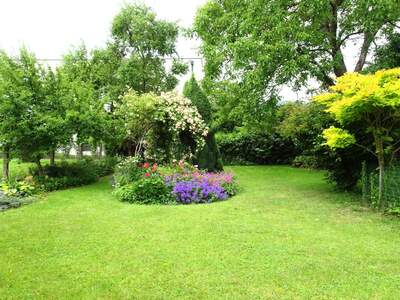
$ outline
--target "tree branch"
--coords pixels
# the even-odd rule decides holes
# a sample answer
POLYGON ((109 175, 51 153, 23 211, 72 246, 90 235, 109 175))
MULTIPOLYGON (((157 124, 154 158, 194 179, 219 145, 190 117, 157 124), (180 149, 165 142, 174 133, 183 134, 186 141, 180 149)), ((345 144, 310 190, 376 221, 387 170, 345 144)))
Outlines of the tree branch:
POLYGON ((346 40, 355 35, 358 35, 363 33, 363 31, 361 30, 354 32, 348 34, 342 38, 341 39, 342 33, 339 33, 339 45, 342 46, 346 40))
POLYGON ((365 150, 370 153, 376 157, 377 157, 377 154, 373 151, 370 149, 369 148, 357 143, 355 143, 355 145, 365 150))
POLYGON ((363 43, 361 47, 360 54, 356 65, 354 70, 355 72, 359 72, 363 69, 364 63, 365 65, 366 60, 369 50, 371 44, 374 39, 375 35, 376 35, 377 31, 371 33, 369 32, 365 32, 364 34, 364 38, 363 43))

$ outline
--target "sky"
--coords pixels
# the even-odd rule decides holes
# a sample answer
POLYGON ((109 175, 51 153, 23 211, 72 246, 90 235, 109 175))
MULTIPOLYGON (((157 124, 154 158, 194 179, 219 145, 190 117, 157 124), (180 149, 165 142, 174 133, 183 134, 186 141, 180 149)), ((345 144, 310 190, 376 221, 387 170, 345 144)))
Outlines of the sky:
MULTIPOLYGON (((11 54, 17 54, 20 47, 25 46, 40 59, 60 59, 73 45, 77 46, 83 41, 89 49, 103 46, 109 38, 112 20, 126 1, 120 0, 0 0, 0 48, 11 54)), ((178 22, 181 26, 190 27, 197 9, 207 0, 145 0, 141 2, 153 8, 159 18, 178 22)), ((199 57, 198 50, 199 42, 180 38, 177 44, 178 53, 182 57, 199 57)), ((344 50, 346 62, 351 69, 354 65, 355 57, 358 53, 358 47, 351 45, 344 50)), ((287 87, 282 90, 281 95, 287 100, 293 100, 305 98, 305 91, 296 92, 287 87)), ((202 60, 195 60, 194 71, 198 79, 202 79, 202 60)), ((179 88, 181 89, 189 74, 180 78, 179 88)))
MULTIPOLYGON (((77 46, 83 41, 89 49, 104 46, 110 36, 111 24, 114 17, 127 1, 115 0, 0 0, 0 48, 13 55, 18 53, 20 47, 24 46, 35 53, 36 57, 42 59, 60 59, 73 45, 77 46)), ((178 22, 180 26, 190 27, 198 7, 203 4, 206 0, 144 0, 143 3, 153 8, 159 18, 178 22)), ((180 38, 177 44, 178 53, 182 57, 199 57, 197 49, 199 42, 180 38)), ((195 75, 200 79, 202 75, 202 64, 200 60, 196 60, 194 64, 195 75)), ((186 80, 186 76, 181 79, 181 84, 186 80)))

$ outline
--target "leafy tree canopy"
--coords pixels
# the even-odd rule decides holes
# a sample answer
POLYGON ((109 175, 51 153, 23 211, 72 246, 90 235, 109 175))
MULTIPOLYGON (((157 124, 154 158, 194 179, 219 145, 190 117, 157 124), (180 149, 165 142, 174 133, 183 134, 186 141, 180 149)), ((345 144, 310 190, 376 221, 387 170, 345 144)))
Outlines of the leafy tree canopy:
POLYGON ((301 84, 310 77, 315 78, 325 85, 332 85, 336 77, 350 71, 344 61, 342 49, 353 39, 358 37, 362 39, 360 52, 355 63, 355 71, 362 71, 372 43, 387 31, 392 31, 394 26, 400 19, 400 0, 382 0, 378 1, 356 0, 269 0, 240 1, 234 0, 211 0, 198 11, 194 25, 194 30, 203 41, 202 51, 206 59, 205 74, 214 79, 226 77, 246 83, 262 95, 267 87, 290 82, 301 84))
POLYGON ((166 70, 164 57, 169 56, 176 55, 176 42, 179 32, 178 25, 175 23, 157 19, 155 13, 147 6, 133 4, 135 5, 126 5, 114 19, 112 25, 112 36, 116 47, 123 58, 121 66, 119 68, 119 76, 125 85, 140 93, 153 92, 159 93, 173 89, 178 83, 177 75, 185 74, 187 70, 187 65, 183 64, 178 58, 174 59, 172 64, 171 71, 166 70))

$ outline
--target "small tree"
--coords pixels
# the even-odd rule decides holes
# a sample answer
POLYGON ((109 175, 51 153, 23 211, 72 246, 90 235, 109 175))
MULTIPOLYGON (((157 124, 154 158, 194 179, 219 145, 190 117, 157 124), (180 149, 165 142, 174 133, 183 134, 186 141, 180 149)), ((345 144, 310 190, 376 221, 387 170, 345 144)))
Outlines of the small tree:
POLYGON ((44 154, 46 154, 52 149, 54 150, 58 143, 59 134, 63 131, 63 116, 61 112, 59 99, 57 95, 57 80, 51 70, 44 69, 37 61, 33 54, 29 53, 26 49, 22 48, 18 58, 8 58, 6 54, 1 55, 0 81, 1 99, 0 112, 1 124, 0 129, 2 141, 2 145, 4 153, 4 162, 3 177, 8 178, 8 164, 11 151, 23 159, 34 161, 38 166, 40 173, 42 170, 40 160, 44 154))
POLYGON ((0 52, 0 144, 3 154, 3 166, 2 177, 7 180, 9 176, 9 163, 12 150, 15 148, 15 142, 19 134, 20 127, 17 127, 18 121, 24 118, 23 112, 26 111, 25 103, 23 94, 22 94, 19 86, 22 80, 21 74, 18 68, 16 61, 8 56, 5 52, 0 52))
POLYGON ((144 93, 153 92, 158 93, 171 90, 178 84, 177 76, 187 72, 187 65, 183 64, 177 57, 173 61, 172 68, 168 71, 165 67, 165 61, 162 57, 176 55, 176 43, 179 33, 179 28, 176 23, 158 19, 152 9, 144 5, 133 4, 124 6, 120 12, 115 17, 112 24, 112 36, 114 43, 115 50, 121 54, 122 58, 118 73, 120 80, 123 84, 139 93, 144 93))
POLYGON ((379 71, 374 74, 366 75, 355 73, 349 73, 339 78, 337 84, 331 88, 331 92, 315 97, 316 101, 326 106, 328 112, 330 112, 343 128, 339 128, 331 127, 325 130, 323 134, 326 140, 326 144, 332 148, 344 148, 355 143, 364 148, 371 153, 377 158, 379 169, 379 200, 382 205, 383 185, 384 171, 385 167, 391 164, 396 154, 400 149, 400 68, 389 70, 379 71), (362 132, 369 134, 373 137, 373 145, 367 146, 360 145, 356 140, 354 136, 355 132, 350 132, 351 128, 357 128, 362 132))
MULTIPOLYGON (((201 88, 197 82, 193 73, 191 77, 185 84, 183 91, 184 96, 191 100, 194 106, 196 107, 203 119, 209 127, 211 127, 212 117, 212 108, 210 103, 207 97, 203 92, 201 88)), ((210 130, 205 140, 205 144, 204 148, 198 151, 196 155, 196 159, 200 169, 206 169, 210 171, 222 170, 223 168, 218 147, 215 138, 215 134, 213 130, 210 130)))
POLYGON ((96 72, 97 68, 93 68, 93 62, 84 44, 64 56, 63 62, 59 70, 61 79, 62 95, 63 101, 67 106, 66 118, 67 122, 66 130, 70 131, 70 136, 76 135, 78 147, 78 157, 82 156, 84 143, 91 143, 96 145, 102 141, 106 130, 106 114, 104 106, 104 101, 102 92, 98 82, 98 77, 96 72))

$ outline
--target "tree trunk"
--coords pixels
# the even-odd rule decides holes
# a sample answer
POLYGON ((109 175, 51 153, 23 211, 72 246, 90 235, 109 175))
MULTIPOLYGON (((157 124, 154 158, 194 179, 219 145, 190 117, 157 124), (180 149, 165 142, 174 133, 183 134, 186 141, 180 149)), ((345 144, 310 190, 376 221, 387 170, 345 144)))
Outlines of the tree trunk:
POLYGON ((8 180, 9 178, 9 168, 10 156, 10 152, 9 147, 4 147, 3 152, 3 171, 2 175, 3 179, 8 180))
POLYGON ((50 166, 55 166, 55 151, 56 150, 52 149, 49 154, 50 158, 50 166))
POLYGON ((338 39, 338 7, 340 4, 340 2, 330 1, 331 8, 331 12, 332 16, 326 25, 326 31, 328 39, 330 44, 332 57, 333 61, 333 71, 337 78, 345 74, 347 70, 342 51, 340 42, 338 39))
POLYGON ((78 147, 77 155, 78 159, 82 159, 83 157, 83 144, 79 144, 78 147))
POLYGON ((35 160, 36 165, 37 165, 39 176, 44 176, 44 172, 43 168, 41 164, 41 160, 39 156, 37 156, 35 160))
POLYGON ((361 47, 360 54, 354 70, 355 72, 359 72, 362 71, 366 61, 370 46, 376 34, 377 33, 371 33, 367 32, 364 34, 364 38, 363 43, 361 47))

